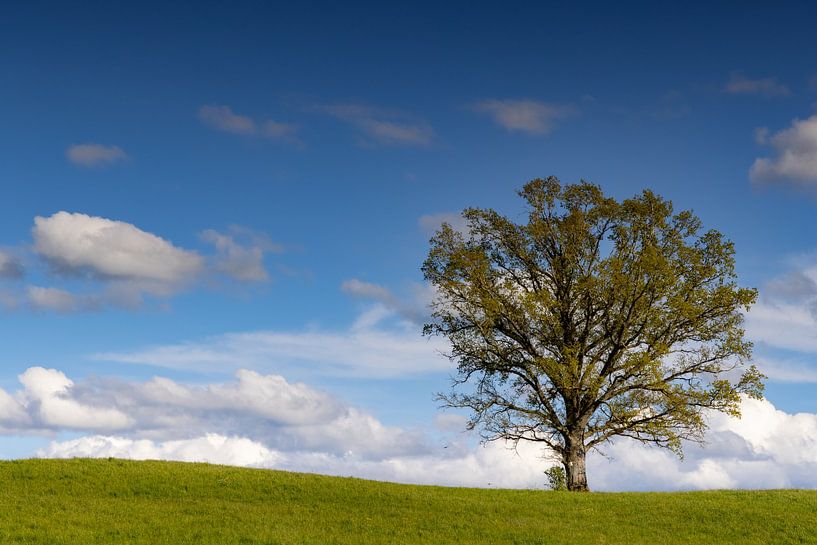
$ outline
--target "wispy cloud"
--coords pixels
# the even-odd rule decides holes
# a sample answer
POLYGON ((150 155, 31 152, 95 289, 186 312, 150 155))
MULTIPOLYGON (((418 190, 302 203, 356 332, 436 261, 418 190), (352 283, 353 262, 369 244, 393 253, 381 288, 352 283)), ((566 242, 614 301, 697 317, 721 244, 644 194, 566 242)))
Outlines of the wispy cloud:
POLYGON ((207 105, 200 108, 198 112, 198 118, 205 124, 213 128, 221 131, 235 134, 250 135, 254 135, 257 130, 256 123, 250 118, 246 116, 235 114, 230 107, 226 106, 207 105))
POLYGON ((311 110, 328 115, 349 124, 357 129, 363 138, 362 143, 368 145, 405 146, 426 147, 431 145, 434 139, 434 130, 429 124, 403 112, 359 104, 334 104, 314 106, 311 110))
POLYGON ((746 331, 751 340, 768 348, 801 353, 801 357, 792 360, 791 356, 773 358, 775 371, 780 375, 784 366, 791 363, 797 368, 802 362, 817 356, 817 255, 804 255, 790 259, 790 270, 771 280, 761 287, 759 300, 749 311, 746 316, 746 331))
MULTIPOLYGON (((400 298, 387 288, 381 285, 362 281, 358 279, 351 279, 343 282, 341 286, 342 291, 355 297, 376 302, 383 306, 384 310, 395 313, 404 319, 414 324, 421 325, 428 321, 430 312, 430 304, 434 295, 434 291, 432 287, 420 284, 411 284, 411 295, 407 298, 400 298)), ((377 312, 371 316, 378 316, 377 312)))
POLYGON ((24 269, 19 259, 10 253, 0 249, 0 279, 10 279, 21 278, 24 274, 24 269))
MULTIPOLYGON (((394 327, 387 327, 386 320, 400 316, 397 310, 384 305, 376 305, 365 311, 348 329, 332 330, 281 331, 267 330, 225 334, 197 341, 151 347, 127 352, 111 352, 93 355, 94 360, 141 364, 187 370, 207 370, 244 367, 263 371, 271 369, 291 369, 318 374, 374 378, 389 378, 451 372, 451 362, 440 354, 449 348, 442 339, 422 337, 417 323, 399 323, 394 327)), ((372 290, 372 286, 356 282, 353 289, 365 291, 368 297, 391 299, 386 291, 372 290)))
POLYGON ((761 128, 755 131, 756 140, 762 144, 769 144, 775 153, 772 157, 762 157, 755 160, 750 169, 749 174, 751 181, 759 183, 780 181, 811 185, 817 184, 817 114, 805 119, 795 119, 790 127, 780 131, 771 136, 767 128, 761 128))
POLYGON ((198 117, 201 122, 214 129, 224 132, 246 136, 266 138, 272 140, 288 141, 295 144, 302 145, 301 140, 297 138, 298 126, 294 124, 286 123, 270 120, 255 120, 247 116, 235 113, 229 106, 221 105, 207 105, 200 108, 198 112, 198 117))
POLYGON ((770 381, 801 384, 808 383, 817 383, 817 364, 797 359, 779 359, 764 357, 754 359, 754 362, 763 373, 767 376, 770 381))
POLYGON ((423 215, 418 218, 418 225, 424 233, 429 235, 433 234, 440 229, 443 223, 450 225, 455 230, 464 233, 468 232, 468 227, 467 220, 463 217, 461 213, 453 212, 444 212, 440 213, 423 215))
POLYGON ((576 114, 576 109, 572 106, 551 104, 528 99, 488 99, 473 103, 472 108, 475 112, 489 116, 495 123, 511 132, 522 132, 535 135, 549 134, 554 128, 557 121, 576 114))
POLYGON ((53 311, 61 313, 72 313, 81 310, 85 306, 79 297, 67 291, 51 287, 29 286, 27 289, 27 301, 31 308, 35 310, 42 310, 53 311))
POLYGON ((729 94, 734 94, 753 95, 768 98, 786 97, 791 95, 790 89, 785 85, 779 82, 773 77, 754 79, 748 78, 738 71, 731 74, 729 81, 724 85, 723 91, 729 94))
POLYGON ((113 145, 105 145, 92 143, 71 145, 66 151, 66 156, 70 162, 83 167, 96 167, 109 165, 127 160, 128 156, 120 147, 113 145))
POLYGON ((217 255, 211 258, 214 270, 226 275, 240 282, 264 282, 269 280, 270 276, 264 265, 264 254, 269 253, 280 253, 284 250, 282 246, 271 241, 267 236, 239 226, 233 226, 225 233, 210 229, 203 231, 200 236, 205 241, 216 247, 217 255))

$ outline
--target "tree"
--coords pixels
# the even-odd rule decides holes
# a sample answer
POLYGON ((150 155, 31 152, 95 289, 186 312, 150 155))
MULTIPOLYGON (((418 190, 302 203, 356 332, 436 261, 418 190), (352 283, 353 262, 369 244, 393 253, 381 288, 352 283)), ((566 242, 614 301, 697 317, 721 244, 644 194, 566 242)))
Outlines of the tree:
POLYGON ((567 489, 566 476, 563 466, 553 465, 544 472, 547 478, 549 488, 554 491, 562 491, 567 489))
POLYGON ((715 230, 702 231, 702 222, 690 211, 674 213, 672 203, 647 190, 621 202, 605 196, 599 186, 585 182, 562 186, 555 177, 530 181, 518 194, 528 203, 527 223, 518 224, 492 210, 471 208, 462 212, 468 226, 465 234, 444 223, 431 239, 429 255, 422 268, 426 280, 436 288, 431 323, 425 325, 424 334, 445 336, 451 344, 450 358, 459 365, 451 393, 439 395, 444 406, 470 409, 469 429, 481 428, 483 440, 537 441, 561 458, 570 491, 587 490, 585 454, 618 436, 667 448, 682 456, 682 440, 703 442, 707 409, 739 416, 740 394, 761 397, 763 376, 749 361, 752 346, 744 337, 742 312, 756 300, 757 290, 739 287, 734 267, 734 245, 715 230))

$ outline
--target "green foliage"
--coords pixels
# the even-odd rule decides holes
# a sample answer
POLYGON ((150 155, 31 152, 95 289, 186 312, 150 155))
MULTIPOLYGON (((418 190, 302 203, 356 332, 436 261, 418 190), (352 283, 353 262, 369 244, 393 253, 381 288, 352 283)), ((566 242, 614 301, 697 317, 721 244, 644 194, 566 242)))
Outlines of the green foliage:
POLYGON ((459 376, 451 393, 440 396, 445 405, 472 410, 471 428, 480 427, 486 440, 539 441, 563 457, 570 490, 586 490, 584 454, 619 435, 671 449, 681 456, 681 440, 702 441, 705 409, 737 415, 741 394, 759 398, 763 387, 758 369, 747 365, 752 349, 742 330, 743 313, 756 300, 756 290, 737 286, 732 243, 715 230, 703 230, 701 221, 691 211, 674 212, 672 203, 648 191, 620 202, 605 196, 598 186, 585 182, 563 186, 553 177, 530 181, 519 193, 528 205, 527 222, 518 224, 490 209, 465 209, 468 233, 461 233, 444 224, 431 240, 430 252, 423 266, 424 276, 437 290, 432 323, 425 325, 425 333, 445 336, 453 346, 450 357, 458 363, 459 376))
POLYGON ((817 532, 817 491, 727 491, 692 493, 554 494, 539 490, 496 490, 409 486, 352 479, 196 464, 107 460, 29 460, 0 463, 0 542, 4 545, 315 545, 509 544, 526 545, 565 544, 731 544, 752 545, 812 543, 817 532))
POLYGON ((566 475, 563 467, 558 465, 549 467, 545 472, 547 479, 549 488, 554 491, 562 491, 567 490, 566 475))

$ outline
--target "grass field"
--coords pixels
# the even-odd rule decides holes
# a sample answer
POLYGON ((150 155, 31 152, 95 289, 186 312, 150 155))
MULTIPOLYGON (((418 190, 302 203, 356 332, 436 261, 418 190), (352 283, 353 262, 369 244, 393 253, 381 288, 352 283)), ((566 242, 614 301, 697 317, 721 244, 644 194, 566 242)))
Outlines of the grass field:
POLYGON ((353 479, 198 464, 77 459, 73 460, 33 460, 0 462, 0 544, 264 544, 480 544, 525 544, 577 543, 600 544, 754 544, 817 543, 817 491, 724 491, 681 493, 602 493, 572 494, 564 492, 472 489, 401 485, 353 479))

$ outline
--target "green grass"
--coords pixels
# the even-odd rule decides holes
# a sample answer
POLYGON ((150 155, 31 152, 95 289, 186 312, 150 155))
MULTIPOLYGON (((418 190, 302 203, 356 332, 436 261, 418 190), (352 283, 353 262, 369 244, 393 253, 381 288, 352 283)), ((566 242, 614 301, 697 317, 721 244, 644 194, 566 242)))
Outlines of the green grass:
POLYGON ((289 544, 519 544, 583 543, 592 544, 754 544, 817 543, 817 491, 721 491, 686 493, 603 493, 573 494, 561 492, 451 488, 401 485, 353 479, 198 464, 77 459, 73 460, 33 460, 0 462, 0 544, 31 544, 289 544))

